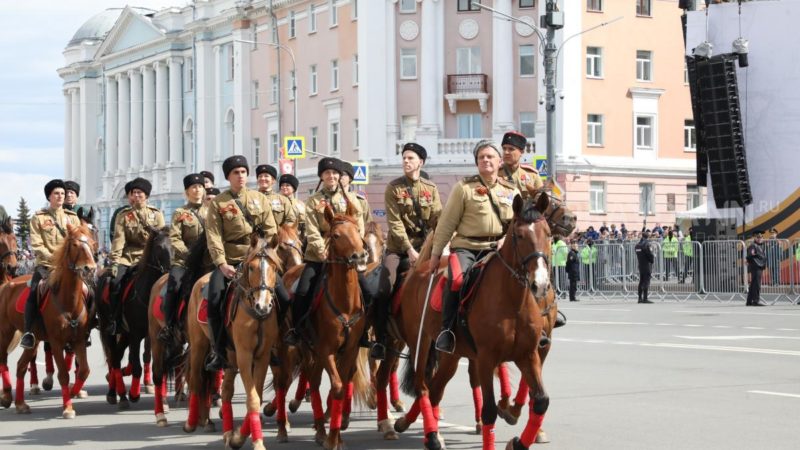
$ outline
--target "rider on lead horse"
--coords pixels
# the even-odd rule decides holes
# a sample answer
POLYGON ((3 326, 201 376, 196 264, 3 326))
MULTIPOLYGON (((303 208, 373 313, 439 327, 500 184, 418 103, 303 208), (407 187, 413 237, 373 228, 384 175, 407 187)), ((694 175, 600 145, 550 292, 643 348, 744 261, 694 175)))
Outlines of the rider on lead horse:
POLYGON ((40 281, 47 276, 52 268, 51 258, 56 249, 62 244, 66 237, 67 225, 80 226, 78 215, 72 211, 63 208, 66 189, 65 183, 59 179, 55 179, 48 182, 43 189, 50 206, 37 212, 30 220, 30 233, 31 247, 36 257, 36 266, 30 284, 30 292, 26 301, 24 317, 24 334, 20 342, 20 346, 28 350, 35 346, 35 338, 31 330, 38 317, 37 289, 40 281))

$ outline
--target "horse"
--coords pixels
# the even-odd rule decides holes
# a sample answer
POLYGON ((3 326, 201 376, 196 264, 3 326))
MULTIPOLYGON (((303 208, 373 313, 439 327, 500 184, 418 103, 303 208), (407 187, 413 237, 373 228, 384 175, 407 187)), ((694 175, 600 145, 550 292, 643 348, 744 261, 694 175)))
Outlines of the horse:
MULTIPOLYGON (((153 228, 148 229, 149 235, 144 252, 137 265, 136 270, 120 291, 122 296, 120 300, 124 322, 127 324, 127 331, 123 332, 119 338, 108 334, 106 321, 112 320, 108 304, 103 301, 97 301, 99 316, 101 320, 101 335, 109 367, 109 390, 105 400, 110 404, 118 403, 118 409, 123 410, 130 408, 130 402, 138 402, 141 392, 141 378, 143 371, 140 356, 140 345, 145 339, 145 352, 149 354, 148 317, 148 306, 152 285, 170 268, 171 250, 169 227, 159 229, 153 228), (126 349, 129 353, 129 365, 132 377, 130 392, 126 392, 121 361, 126 349)), ((106 277, 102 293, 108 289, 108 281, 106 277)))
POLYGON ((552 178, 546 181, 543 187, 535 192, 532 185, 527 185, 528 192, 532 192, 534 201, 538 200, 538 195, 544 195, 548 196, 548 205, 546 210, 542 212, 551 230, 552 234, 561 236, 565 238, 569 236, 575 228, 577 220, 577 216, 566 206, 560 196, 554 194, 555 184, 552 178))
MULTIPOLYGON (((42 323, 35 325, 33 331, 38 340, 46 340, 50 342, 58 371, 58 379, 62 390, 63 418, 72 419, 76 414, 70 399, 79 394, 90 372, 86 352, 86 335, 90 321, 89 312, 86 303, 96 268, 94 254, 97 250, 97 244, 88 225, 74 226, 67 224, 66 238, 51 257, 54 267, 46 282, 40 285, 42 323), (64 351, 67 346, 74 350, 79 364, 79 372, 73 387, 69 388, 69 368, 65 365, 64 351)), ((23 328, 24 314, 17 311, 16 303, 27 300, 30 274, 12 280, 0 287, 0 371, 3 381, 3 393, 0 397, 0 405, 8 408, 11 403, 11 390, 7 364, 8 349, 23 328)), ((23 414, 30 413, 30 407, 24 402, 24 376, 30 362, 36 355, 36 348, 25 350, 17 363, 17 378, 15 402, 17 413, 23 414)))
MULTIPOLYGON (((418 262, 416 269, 410 273, 401 290, 402 300, 396 321, 399 331, 409 348, 409 354, 418 357, 418 361, 410 359, 404 369, 402 389, 417 398, 408 414, 396 421, 394 427, 397 432, 404 432, 421 412, 423 416, 425 449, 444 448, 437 425, 438 407, 446 384, 456 371, 459 359, 465 357, 474 360, 482 389, 483 449, 494 449, 494 429, 497 413, 494 397, 493 372, 502 361, 514 361, 530 389, 532 401, 530 418, 521 437, 510 440, 506 449, 527 448, 533 441, 540 427, 549 402, 542 380, 539 341, 544 325, 543 316, 550 314, 555 298, 549 277, 548 261, 550 257, 550 230, 542 213, 548 209, 549 196, 541 195, 534 201, 515 197, 513 203, 514 216, 498 250, 481 262, 484 266, 463 309, 469 313, 465 320, 469 331, 459 326, 455 331, 458 338, 454 354, 437 354, 432 345, 440 329, 441 313, 427 309, 429 280, 439 286, 442 274, 431 280, 429 262, 418 262), (431 379, 429 375, 438 362, 435 373, 431 379)), ((430 254, 430 237, 422 254, 430 254)))
POLYGON ((6 217, 0 224, 0 285, 4 284, 12 279, 16 274, 18 266, 17 254, 18 250, 16 237, 14 233, 13 224, 11 217, 6 217))
POLYGON ((275 250, 282 264, 282 271, 286 271, 301 264, 303 260, 303 245, 299 233, 297 223, 285 224, 278 227, 277 240, 277 246, 275 250))

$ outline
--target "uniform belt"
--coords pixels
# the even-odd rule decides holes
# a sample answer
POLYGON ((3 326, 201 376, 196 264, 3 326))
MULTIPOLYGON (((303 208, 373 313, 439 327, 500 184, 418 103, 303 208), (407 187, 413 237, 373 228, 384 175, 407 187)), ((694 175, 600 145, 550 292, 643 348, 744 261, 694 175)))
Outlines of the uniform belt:
POLYGON ((483 242, 495 242, 499 240, 504 236, 500 235, 499 236, 495 236, 475 237, 467 237, 465 238, 472 241, 483 242))

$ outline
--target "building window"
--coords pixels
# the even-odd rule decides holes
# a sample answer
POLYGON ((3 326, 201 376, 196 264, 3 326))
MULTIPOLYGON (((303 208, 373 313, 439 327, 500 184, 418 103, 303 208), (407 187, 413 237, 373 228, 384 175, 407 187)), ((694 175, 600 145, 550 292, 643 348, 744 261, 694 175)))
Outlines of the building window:
POLYGON ((331 0, 329 1, 330 23, 330 27, 334 27, 338 25, 338 9, 337 0, 331 0))
POLYGON ((535 45, 519 45, 519 58, 520 76, 525 77, 529 77, 534 76, 535 72, 535 45))
POLYGON ((354 119, 354 148, 357 149, 359 148, 359 121, 358 119, 354 119))
POLYGON ((473 2, 475 0, 458 0, 457 7, 457 11, 461 12, 468 11, 479 11, 480 9, 479 7, 474 5, 473 2))
POLYGON ((475 139, 483 136, 481 122, 481 114, 456 114, 457 122, 458 139, 475 139))
POLYGON ((478 74, 482 73, 481 66, 480 47, 462 47, 456 49, 456 58, 457 74, 478 74))
POLYGON ((353 65, 352 69, 353 75, 353 86, 357 86, 359 83, 359 71, 358 58, 358 54, 354 54, 353 61, 353 65))
POLYGON ((697 139, 695 125, 693 120, 688 120, 688 119, 684 121, 684 152, 696 152, 697 146, 697 139))
POLYGON ((279 93, 279 89, 278 85, 279 85, 277 76, 272 76, 271 79, 271 104, 276 104, 278 100, 279 93))
POLYGON ((535 138, 535 124, 536 118, 534 112, 520 112, 520 122, 519 127, 520 133, 529 138, 535 138))
POLYGON ((272 133, 270 136, 270 150, 273 160, 281 157, 280 152, 279 137, 277 133, 272 133))
POLYGON ((636 75, 637 81, 652 81, 652 52, 643 50, 637 50, 636 55, 636 75))
POLYGON ((232 44, 227 46, 228 58, 228 80, 233 80, 235 73, 235 59, 234 48, 232 44))
POLYGON ((317 17, 316 6, 312 3, 309 7, 309 33, 313 33, 317 31, 317 17))
POLYGON ((589 194, 590 196, 590 213, 605 213, 606 207, 606 183, 603 181, 591 181, 589 194))
POLYGON ((640 183, 639 186, 640 200, 639 209, 639 213, 643 215, 655 215, 655 202, 654 185, 651 183, 640 183))
POLYGON ((586 75, 590 78, 603 78, 603 61, 602 48, 598 47, 587 47, 586 54, 586 75))
POLYGON ((417 60, 416 49, 412 48, 402 48, 400 58, 400 79, 417 79, 417 60))
POLYGON ((535 7, 535 0, 519 0, 519 8, 531 8, 535 7))
POLYGON ((334 155, 338 155, 340 148, 340 137, 339 122, 331 122, 329 126, 329 154, 334 155))
POLYGON ((603 1, 601 0, 587 0, 587 11, 598 12, 602 12, 603 10, 603 1))
POLYGON ((318 142, 318 127, 311 127, 310 132, 310 149, 312 153, 312 157, 317 155, 318 150, 317 144, 318 142))
POLYGON ((652 0, 636 0, 636 15, 639 16, 647 16, 647 17, 651 16, 651 4, 652 0))
POLYGON ((193 91, 194 87, 194 66, 192 58, 187 58, 185 65, 186 75, 186 80, 185 84, 187 93, 193 91))
POLYGON ((331 60, 331 91, 335 91, 339 89, 339 69, 338 60, 331 60))
POLYGON ((296 36, 296 16, 294 11, 290 11, 289 14, 288 20, 289 28, 289 38, 295 38, 296 36))
POLYGON ((400 13, 412 13, 416 12, 416 0, 400 0, 400 5, 399 7, 400 13))
POLYGON ((685 85, 688 85, 689 83, 688 66, 686 62, 684 60, 683 77, 683 81, 685 85))
POLYGON ((318 78, 317 71, 317 65, 310 65, 310 80, 309 84, 310 88, 310 95, 316 95, 318 91, 317 82, 318 78))
POLYGON ((295 99, 295 89, 292 88, 296 86, 295 71, 294 72, 293 70, 289 72, 289 81, 290 83, 288 87, 289 91, 289 99, 290 101, 295 99))
POLYGON ((636 134, 636 148, 641 149, 653 149, 653 117, 649 116, 636 116, 635 120, 636 134))
POLYGON ((253 138, 252 143, 252 150, 254 157, 256 166, 257 165, 258 165, 260 161, 260 139, 258 138, 253 138))
POLYGON ((603 122, 604 118, 603 115, 595 114, 588 114, 587 119, 587 145, 592 146, 602 146, 604 143, 603 122))
POLYGON ((689 210, 699 207, 701 203, 700 191, 698 185, 687 185, 686 209, 689 210))
POLYGON ((403 115, 401 118, 401 134, 400 138, 404 141, 411 141, 415 140, 416 136, 416 130, 418 122, 418 117, 415 115, 403 115))
POLYGON ((251 83, 251 109, 255 109, 259 108, 259 84, 258 80, 253 80, 251 83))

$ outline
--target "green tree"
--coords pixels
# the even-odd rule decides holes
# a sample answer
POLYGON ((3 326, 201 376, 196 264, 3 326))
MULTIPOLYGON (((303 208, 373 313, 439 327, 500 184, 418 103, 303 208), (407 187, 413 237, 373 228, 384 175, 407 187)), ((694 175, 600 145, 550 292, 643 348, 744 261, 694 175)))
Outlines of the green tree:
POLYGON ((30 235, 30 211, 26 201, 22 196, 21 196, 18 208, 18 213, 16 221, 16 237, 23 243, 27 243, 30 235))

